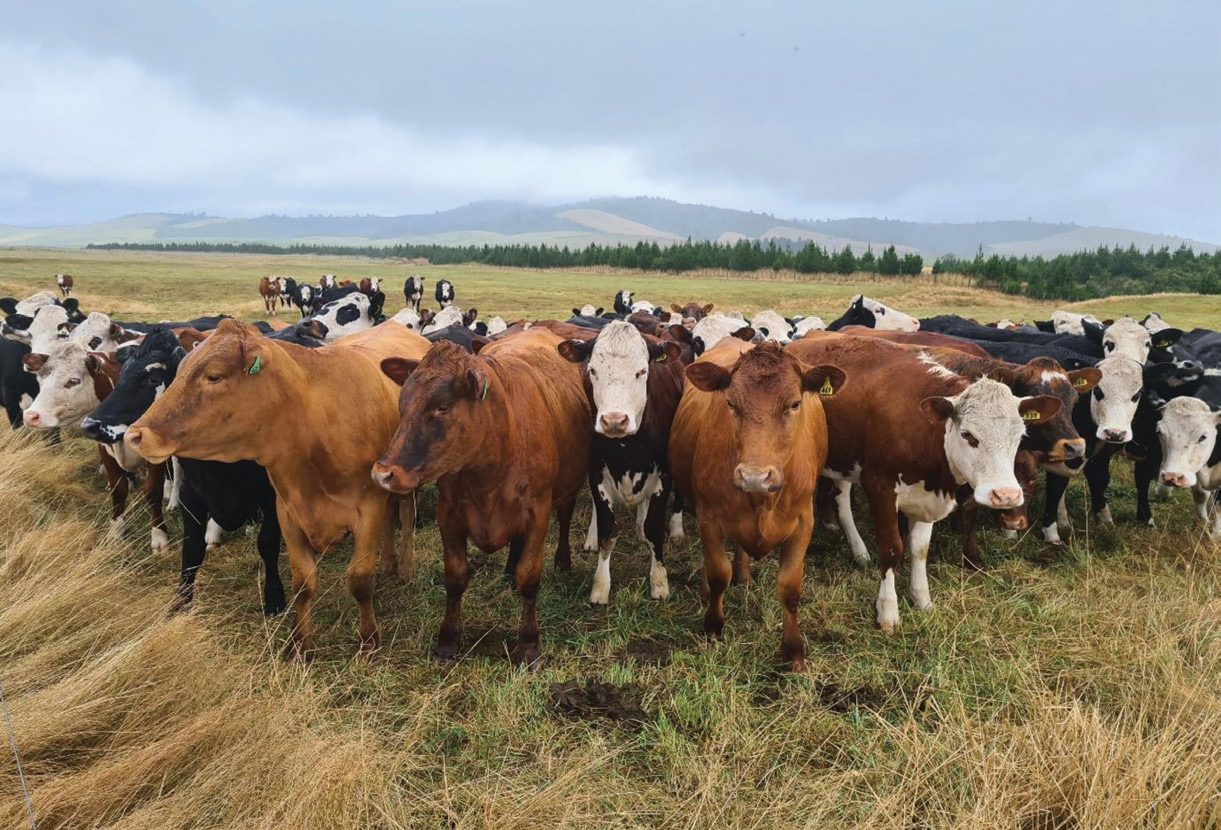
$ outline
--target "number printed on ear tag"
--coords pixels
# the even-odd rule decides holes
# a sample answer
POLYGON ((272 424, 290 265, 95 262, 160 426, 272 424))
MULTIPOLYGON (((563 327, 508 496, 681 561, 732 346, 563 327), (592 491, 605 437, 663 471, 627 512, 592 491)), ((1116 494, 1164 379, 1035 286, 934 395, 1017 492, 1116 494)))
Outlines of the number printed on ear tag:
POLYGON ((1024 412, 1023 416, 1023 420, 1028 421, 1037 421, 1041 419, 1040 411, 1034 410, 1024 412))
POLYGON ((820 395, 827 396, 832 396, 834 393, 834 389, 829 378, 830 377, 824 379, 823 383, 819 390, 820 395))
POLYGON ((1074 387, 1082 387, 1088 384, 1088 379, 1080 377, 1074 381, 1074 387))

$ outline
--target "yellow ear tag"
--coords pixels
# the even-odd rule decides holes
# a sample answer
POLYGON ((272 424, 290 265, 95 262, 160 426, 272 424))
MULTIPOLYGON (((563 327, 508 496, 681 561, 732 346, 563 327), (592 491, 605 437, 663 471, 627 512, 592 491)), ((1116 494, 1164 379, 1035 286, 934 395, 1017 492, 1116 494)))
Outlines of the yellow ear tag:
POLYGON ((824 378, 824 382, 819 390, 819 394, 825 396, 832 396, 834 393, 834 389, 829 378, 824 378))
POLYGON ((655 362, 665 362, 667 358, 667 354, 663 351, 655 360, 655 362))
POLYGON ((1080 377, 1075 380, 1073 385, 1078 388, 1086 386, 1088 383, 1088 379, 1080 377))
POLYGON ((1031 410, 1023 413, 1023 420, 1028 421, 1037 421, 1041 419, 1039 411, 1035 410, 1031 410))
POLYGON ((1163 349, 1168 347, 1171 345, 1170 341, 1163 340, 1157 342, 1154 344, 1156 348, 1163 349))

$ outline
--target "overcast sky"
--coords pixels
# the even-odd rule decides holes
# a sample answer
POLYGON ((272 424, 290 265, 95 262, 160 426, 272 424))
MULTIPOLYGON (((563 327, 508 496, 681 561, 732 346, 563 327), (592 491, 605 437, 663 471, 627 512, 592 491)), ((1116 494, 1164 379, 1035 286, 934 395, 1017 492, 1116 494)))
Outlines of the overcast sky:
POLYGON ((144 211, 202 211, 222 215, 432 212, 478 199, 522 199, 549 204, 607 195, 654 195, 804 218, 875 216, 927 221, 1026 218, 1134 228, 1221 242, 1221 4, 1215 0, 1003 2, 714 2, 536 0, 503 2, 174 2, 0 1, 0 224, 49 224, 91 220, 144 211))

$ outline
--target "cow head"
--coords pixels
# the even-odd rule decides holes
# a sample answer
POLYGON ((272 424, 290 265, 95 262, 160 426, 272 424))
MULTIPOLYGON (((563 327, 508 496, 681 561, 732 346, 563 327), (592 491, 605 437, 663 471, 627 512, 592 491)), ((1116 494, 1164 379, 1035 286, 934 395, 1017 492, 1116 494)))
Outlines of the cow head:
POLYGON ((37 429, 77 426, 99 403, 102 397, 111 390, 111 382, 105 371, 106 355, 88 351, 79 344, 68 341, 53 343, 47 353, 32 352, 22 358, 26 369, 37 375, 40 391, 23 415, 25 426, 37 429))
POLYGON ((791 341, 793 333, 793 326, 780 314, 770 309, 757 314, 750 320, 750 326, 764 339, 784 344, 791 341))
POLYGON ((382 372, 402 386, 399 403, 400 423, 387 449, 372 468, 372 477, 378 485, 393 492, 410 492, 423 484, 462 469, 478 458, 484 430, 480 410, 490 406, 491 377, 487 363, 445 340, 433 344, 420 361, 394 357, 381 361, 382 372))
MULTIPOLYGON (((1148 360, 1152 346, 1152 338, 1150 332, 1131 318, 1122 318, 1103 330, 1102 343, 1105 356, 1126 356, 1142 364, 1148 360)), ((1166 349, 1179 338, 1170 334, 1159 335, 1160 342, 1165 342, 1166 349)))
POLYGON ((99 312, 91 312, 87 318, 72 330, 69 339, 80 344, 90 351, 112 352, 116 349, 124 336, 123 330, 117 324, 113 324, 109 315, 99 312))
POLYGON ((1160 483, 1171 487, 1186 488, 1196 486, 1199 471, 1206 467, 1217 445, 1218 429, 1221 425, 1221 407, 1212 408, 1202 399, 1185 396, 1172 399, 1164 406, 1157 428, 1163 456, 1160 472, 1160 483))
POLYGON ((910 332, 919 330, 920 326, 919 321, 908 315, 861 294, 854 296, 846 314, 841 318, 840 325, 861 325, 877 329, 910 332))
POLYGON ((723 393, 724 404, 728 409, 734 435, 734 485, 743 492, 757 494, 778 492, 784 485, 784 471, 789 463, 802 421, 803 407, 821 405, 809 399, 811 395, 834 394, 845 382, 844 372, 836 366, 806 366, 775 343, 768 342, 744 352, 732 366, 724 367, 710 360, 697 361, 686 368, 687 380, 702 391, 723 393))
POLYGON ((345 335, 373 327, 373 322, 369 312, 371 302, 367 296, 358 292, 353 292, 342 298, 326 304, 314 317, 310 322, 313 331, 312 335, 329 342, 345 335))
POLYGON ((742 318, 720 314, 716 314, 704 318, 695 323, 691 331, 693 351, 697 357, 713 347, 726 337, 733 336, 748 342, 752 340, 756 333, 742 318))
POLYGON ((621 289, 614 297, 613 307, 616 313, 626 316, 630 315, 632 311, 633 298, 633 292, 628 289, 621 289))
POLYGON ((1132 439, 1132 423, 1141 397, 1143 385, 1143 369, 1140 363, 1126 356, 1106 357, 1095 366, 1101 373, 1101 378, 1093 389, 1090 404, 1090 411, 1097 428, 1096 437, 1104 442, 1122 444, 1132 439))
POLYGON ((950 469, 957 482, 971 485, 975 502, 990 508, 1005 509, 1020 506, 1025 500, 1014 472, 1014 460, 1028 423, 1037 423, 1051 418, 1060 410, 1060 400, 1045 396, 1019 398, 1004 384, 986 377, 978 379, 957 395, 950 397, 936 396, 923 399, 920 404, 923 415, 935 424, 944 424, 944 451, 950 469))
POLYGON ((690 302, 683 306, 676 304, 671 305, 671 311, 684 319, 690 319, 697 322, 713 312, 714 304, 710 303, 702 305, 694 302, 690 302))
POLYGON ((680 359, 681 349, 677 342, 648 340, 631 324, 623 321, 614 321, 605 326, 593 341, 569 340, 561 342, 557 347, 561 355, 571 362, 578 363, 587 362, 587 378, 594 405, 594 431, 600 434, 615 438, 633 435, 640 429, 647 401, 648 376, 652 363, 680 359))
POLYGON ((81 423, 81 430, 93 440, 108 444, 122 441, 130 425, 136 422, 163 393, 175 376, 179 364, 188 351, 173 332, 167 329, 155 329, 146 335, 140 344, 121 349, 116 355, 121 365, 119 378, 114 389, 81 423))
POLYGON ((414 309, 409 307, 401 310, 395 313, 391 320, 398 323, 411 330, 418 332, 421 328, 421 314, 417 313, 414 309))
POLYGON ((278 347, 251 326, 230 319, 222 320, 212 335, 185 357, 178 366, 176 380, 126 432, 126 443, 154 464, 176 454, 204 460, 226 461, 257 460, 267 445, 261 429, 283 416, 282 405, 277 396, 275 378, 285 368, 277 365, 278 347))
POLYGON ((1044 452, 1048 463, 1060 463, 1084 458, 1087 443, 1079 434, 1073 423, 1072 414, 1080 396, 1089 393, 1101 379, 1101 372, 1093 367, 1066 371, 1053 358, 1039 357, 1015 369, 1010 380, 1003 381, 1019 396, 1045 395, 1060 400, 1060 409, 1054 416, 1030 423, 1026 439, 1022 443, 1023 449, 1044 452))
POLYGON ((600 316, 603 312, 603 307, 596 307, 591 304, 585 304, 579 308, 575 307, 572 310, 574 316, 595 317, 600 316))

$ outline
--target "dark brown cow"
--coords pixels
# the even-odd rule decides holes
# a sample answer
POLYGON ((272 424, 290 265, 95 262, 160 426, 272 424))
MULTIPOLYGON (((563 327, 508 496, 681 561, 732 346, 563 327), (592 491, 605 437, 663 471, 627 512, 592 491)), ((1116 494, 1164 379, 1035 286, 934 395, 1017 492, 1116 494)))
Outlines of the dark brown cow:
POLYGON ((261 278, 259 286, 259 292, 264 302, 266 314, 274 314, 277 308, 280 294, 279 280, 275 278, 265 276, 261 278))
POLYGON ((713 311, 714 304, 710 303, 702 305, 694 302, 690 302, 685 305, 681 306, 675 303, 671 305, 671 310, 685 319, 689 319, 696 321, 702 319, 713 311))
POLYGON ((725 543, 731 539, 748 555, 758 559, 781 545, 777 593, 784 612, 780 656, 794 671, 804 670, 804 648, 797 617, 806 551, 813 528, 813 495, 827 452, 827 431, 820 398, 836 394, 844 385, 844 372, 835 366, 802 364, 773 342, 756 346, 729 337, 686 369, 688 382, 674 420, 670 446, 670 467, 679 492, 695 502, 697 523, 703 549, 708 598, 704 627, 708 636, 721 637, 724 623, 723 596, 732 574, 725 543))
POLYGON ((854 325, 845 327, 838 332, 841 334, 871 337, 902 345, 952 348, 977 357, 990 358, 989 353, 977 345, 953 336, 924 331, 910 332, 877 329, 854 325))
POLYGON ((561 338, 544 328, 533 329, 492 343, 473 356, 449 342, 438 342, 420 359, 390 358, 381 363, 386 376, 403 385, 400 400, 401 421, 383 456, 372 467, 372 480, 394 492, 406 493, 434 480, 440 492, 437 513, 443 547, 447 606, 434 653, 441 659, 455 658, 461 647, 461 601, 469 580, 468 538, 488 554, 509 545, 509 562, 523 604, 514 661, 531 666, 541 658, 536 602, 551 511, 555 510, 559 524, 556 569, 570 570, 569 528, 576 498, 586 479, 591 414, 579 367, 564 360, 556 350, 561 338))
POLYGON ((876 338, 817 332, 785 347, 801 361, 812 364, 827 362, 840 366, 852 380, 845 392, 824 400, 831 445, 824 474, 833 480, 859 482, 865 490, 876 530, 882 579, 876 605, 878 626, 891 632, 900 625, 895 581, 904 550, 899 530, 898 511, 910 520, 911 598, 923 610, 932 606, 927 580, 926 560, 933 524, 953 512, 957 491, 970 484, 975 501, 998 510, 1020 506, 1025 498, 1014 474, 1014 459, 1027 426, 1045 422, 1059 411, 1060 401, 1046 396, 1018 399, 1005 384, 984 377, 972 383, 942 367, 929 365, 904 349, 876 338))
POLYGON ((429 342, 400 326, 384 325, 347 336, 315 350, 263 337, 255 328, 224 319, 213 334, 183 360, 174 383, 126 433, 126 442, 147 458, 160 462, 172 455, 227 462, 251 460, 266 468, 277 494, 277 513, 287 548, 293 580, 295 620, 290 646, 294 653, 307 658, 313 651, 312 601, 318 590, 317 559, 352 533, 355 545, 347 575, 348 587, 359 606, 359 633, 361 650, 375 650, 381 643, 372 603, 379 544, 382 572, 410 579, 415 572, 411 534, 414 521, 414 499, 401 499, 403 546, 397 562, 393 552, 392 497, 369 479, 369 469, 396 429, 398 387, 381 374, 380 360, 393 355, 424 355, 429 342), (283 425, 269 432, 268 425, 283 425))

